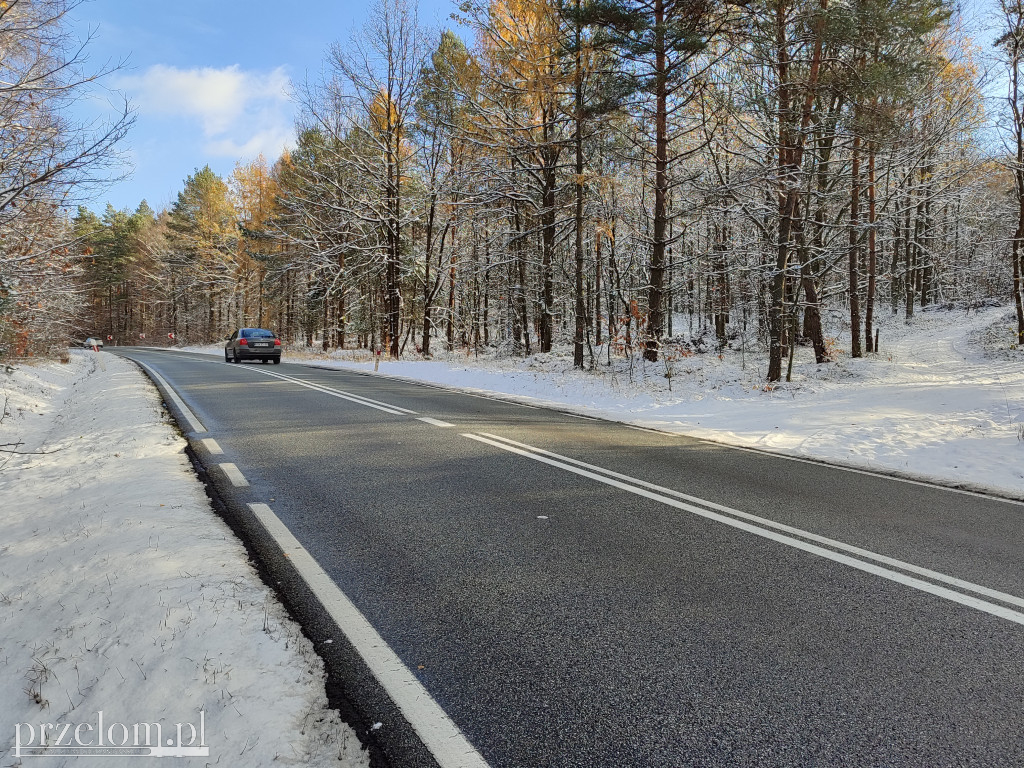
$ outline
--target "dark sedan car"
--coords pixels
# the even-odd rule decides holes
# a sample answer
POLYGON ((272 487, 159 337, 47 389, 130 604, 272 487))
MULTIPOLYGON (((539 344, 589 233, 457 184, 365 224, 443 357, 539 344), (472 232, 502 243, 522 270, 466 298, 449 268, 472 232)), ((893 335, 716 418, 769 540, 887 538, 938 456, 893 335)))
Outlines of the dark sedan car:
POLYGON ((225 348, 225 361, 238 363, 244 360, 254 360, 271 361, 278 365, 281 360, 281 342, 274 332, 265 329, 255 328, 242 328, 233 333, 227 340, 225 348))

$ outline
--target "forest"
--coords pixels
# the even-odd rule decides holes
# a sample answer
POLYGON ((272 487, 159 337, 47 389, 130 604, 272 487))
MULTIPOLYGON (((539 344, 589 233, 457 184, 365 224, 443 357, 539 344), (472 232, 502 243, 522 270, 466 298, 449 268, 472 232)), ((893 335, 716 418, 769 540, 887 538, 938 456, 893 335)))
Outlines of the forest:
MULTIPOLYGON (((1000 0, 997 36, 974 40, 953 4, 938 0, 470 0, 461 5, 450 30, 428 29, 408 0, 378 0, 367 26, 325 52, 321 78, 294 86, 299 113, 294 146, 279 157, 240 162, 227 179, 206 167, 193 170, 167 211, 69 208, 67 187, 92 179, 94 168, 41 180, 38 169, 61 158, 54 147, 20 148, 50 91, 37 98, 0 87, 0 238, 0 343, 5 355, 33 354, 93 333, 123 344, 200 344, 218 341, 238 326, 272 327, 291 347, 371 349, 393 358, 427 358, 442 350, 522 356, 571 348, 574 366, 589 369, 623 356, 649 360, 739 346, 765 358, 768 382, 786 379, 797 347, 811 349, 817 363, 879 351, 878 317, 997 302, 1016 309, 1015 342, 1024 343, 1021 273, 1024 237, 1024 0, 1000 0), (7 159, 28 156, 20 172, 7 159)), ((84 160, 102 162, 130 121, 130 112, 98 136, 80 131, 56 142, 65 153, 92 151, 84 160)), ((0 16, 0 49, 11 53, 20 20, 0 16)), ((6 54, 3 68, 36 71, 6 54)), ((28 7, 60 9, 52 0, 28 7)))

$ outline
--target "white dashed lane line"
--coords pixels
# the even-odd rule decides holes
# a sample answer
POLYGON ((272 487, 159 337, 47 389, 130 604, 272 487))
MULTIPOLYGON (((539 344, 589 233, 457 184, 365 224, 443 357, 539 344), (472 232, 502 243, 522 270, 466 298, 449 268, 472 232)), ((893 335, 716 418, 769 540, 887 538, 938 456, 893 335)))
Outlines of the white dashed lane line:
POLYGON ((418 417, 417 420, 434 426, 441 427, 452 427, 456 425, 446 422, 441 420, 435 419, 428 417, 418 417))
POLYGON ((202 443, 209 453, 213 455, 219 455, 223 454, 223 451, 217 442, 211 438, 202 439, 202 443))
POLYGON ((234 463, 222 463, 218 465, 232 484, 236 487, 246 487, 250 485, 249 483, 234 463))

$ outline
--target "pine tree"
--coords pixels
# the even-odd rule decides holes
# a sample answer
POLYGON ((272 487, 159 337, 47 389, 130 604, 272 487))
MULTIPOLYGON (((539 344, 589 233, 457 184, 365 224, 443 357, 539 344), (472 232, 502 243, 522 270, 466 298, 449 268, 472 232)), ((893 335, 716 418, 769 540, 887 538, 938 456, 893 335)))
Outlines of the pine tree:
POLYGON ((657 361, 664 331, 670 220, 669 200, 672 167, 680 158, 669 149, 680 132, 673 129, 672 120, 690 105, 698 94, 698 84, 714 59, 705 57, 710 45, 733 23, 735 6, 721 0, 601 0, 600 7, 594 8, 594 18, 600 18, 629 66, 636 90, 645 97, 645 122, 653 127, 653 188, 652 233, 647 294, 647 321, 644 357, 651 362, 657 361))

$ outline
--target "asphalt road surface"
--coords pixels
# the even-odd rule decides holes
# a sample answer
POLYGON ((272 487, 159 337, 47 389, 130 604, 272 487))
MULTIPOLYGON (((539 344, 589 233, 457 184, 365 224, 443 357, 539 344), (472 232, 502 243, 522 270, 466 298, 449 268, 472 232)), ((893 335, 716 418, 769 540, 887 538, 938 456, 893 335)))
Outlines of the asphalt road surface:
POLYGON ((391 688, 321 610, 297 610, 334 671, 336 691, 375 746, 377 761, 399 767, 461 762, 422 742, 435 721, 411 728, 418 705, 426 706, 475 749, 461 764, 496 768, 704 766, 1024 766, 1024 504, 758 453, 379 376, 298 365, 227 364, 215 357, 142 349, 118 349, 158 374, 192 414, 192 421, 167 397, 221 501, 243 521, 238 525, 263 560, 265 576, 297 595, 292 602, 316 606, 315 591, 290 572, 307 553, 377 632, 369 644, 398 654, 391 688), (298 543, 274 545, 255 517, 269 510, 298 543))

